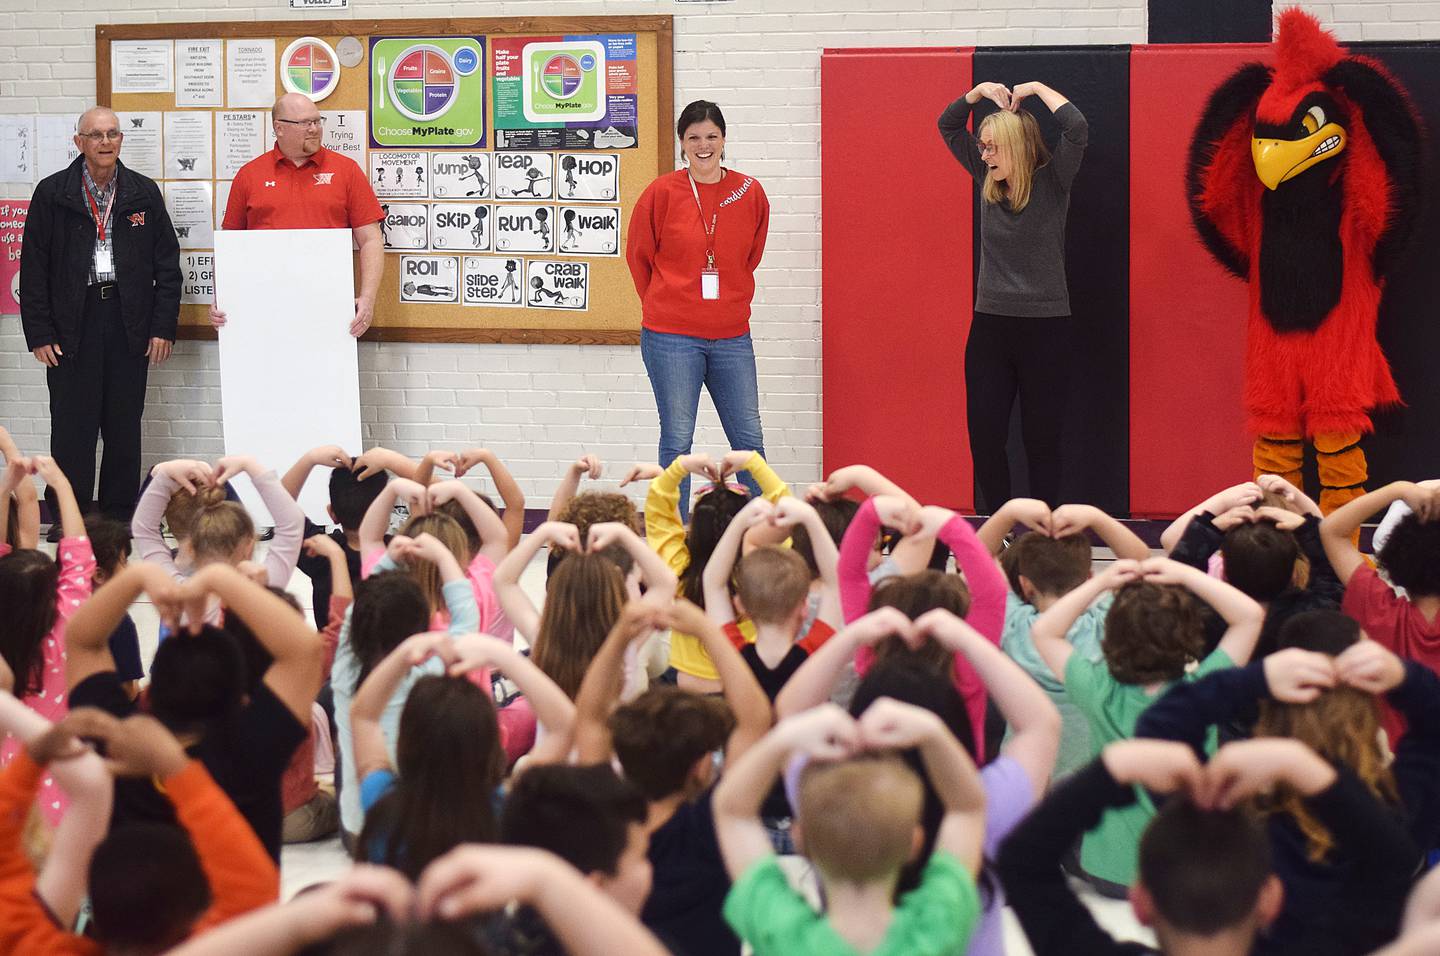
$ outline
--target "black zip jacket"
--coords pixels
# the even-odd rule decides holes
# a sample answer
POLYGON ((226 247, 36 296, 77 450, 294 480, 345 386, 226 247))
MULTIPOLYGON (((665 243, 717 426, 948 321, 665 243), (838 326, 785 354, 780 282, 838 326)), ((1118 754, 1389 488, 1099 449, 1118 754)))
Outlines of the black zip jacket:
MULTIPOLYGON (((20 278, 21 317, 28 348, 32 350, 57 343, 66 358, 75 358, 79 349, 81 321, 97 231, 83 190, 83 155, 60 171, 42 180, 33 195, 24 230, 20 278)), ((113 256, 121 313, 131 355, 144 355, 151 338, 175 340, 182 280, 177 239, 157 183, 117 162, 117 187, 112 214, 113 256)))

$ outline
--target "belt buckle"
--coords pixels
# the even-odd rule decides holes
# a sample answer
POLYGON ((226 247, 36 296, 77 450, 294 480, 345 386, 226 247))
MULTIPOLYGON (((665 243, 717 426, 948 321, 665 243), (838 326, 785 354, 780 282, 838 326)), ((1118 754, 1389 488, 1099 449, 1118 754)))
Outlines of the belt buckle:
POLYGON ((117 284, 113 283, 103 283, 98 286, 99 296, 100 300, 107 300, 113 298, 118 292, 117 284))

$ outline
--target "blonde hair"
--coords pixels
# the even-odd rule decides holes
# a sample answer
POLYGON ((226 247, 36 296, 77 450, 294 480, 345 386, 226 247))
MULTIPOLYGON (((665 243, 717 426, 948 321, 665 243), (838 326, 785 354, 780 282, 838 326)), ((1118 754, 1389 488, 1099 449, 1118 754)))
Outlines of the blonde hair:
POLYGON ((1006 152, 1011 162, 1011 169, 1005 181, 997 181, 987 172, 982 188, 982 198, 988 203, 1001 204, 1008 200, 1011 211, 1018 213, 1028 205, 1035 171, 1049 162, 1050 156, 1034 116, 1027 109, 1014 112, 1000 110, 987 115, 977 130, 977 139, 990 130, 996 149, 1006 152))
MULTIPOLYGON (((1379 710, 1375 696, 1352 687, 1342 686, 1323 692, 1315 701, 1305 704, 1295 704, 1266 699, 1260 701, 1260 715, 1254 729, 1255 736, 1285 737, 1298 740, 1329 761, 1349 767, 1376 798, 1393 806, 1399 803, 1398 788, 1379 741, 1381 726, 1379 710)), ((1269 813, 1285 813, 1293 818, 1305 837, 1309 860, 1320 863, 1335 845, 1332 834, 1306 807, 1299 795, 1292 791, 1282 791, 1261 806, 1269 813)))
POLYGON ((804 559, 793 550, 776 546, 759 547, 741 559, 735 571, 736 591, 744 605, 746 614, 757 623, 778 624, 784 622, 806 603, 812 578, 804 559))
POLYGON ((194 496, 196 508, 189 525, 189 538, 197 565, 214 561, 231 562, 238 548, 247 542, 253 550, 256 531, 253 521, 241 505, 226 498, 226 492, 223 486, 201 488, 194 496))
MULTIPOLYGON (((463 570, 470 560, 469 543, 465 531, 455 519, 443 513, 435 513, 427 515, 414 516, 405 524, 400 533, 413 538, 428 533, 440 541, 453 555, 463 570)), ((435 564, 423 559, 400 561, 400 567, 419 584, 433 613, 446 607, 443 592, 443 578, 439 569, 435 564)))
POLYGON ((564 556, 551 574, 547 583, 547 593, 531 654, 532 662, 556 683, 572 700, 576 698, 586 671, 619 616, 626 599, 624 576, 616 565, 601 554, 576 553, 564 556))
POLYGON ((800 779, 798 817, 805 856, 813 861, 826 878, 859 885, 894 880, 913 852, 916 832, 921 823, 924 793, 919 777, 896 756, 868 757, 835 763, 811 762, 800 779))

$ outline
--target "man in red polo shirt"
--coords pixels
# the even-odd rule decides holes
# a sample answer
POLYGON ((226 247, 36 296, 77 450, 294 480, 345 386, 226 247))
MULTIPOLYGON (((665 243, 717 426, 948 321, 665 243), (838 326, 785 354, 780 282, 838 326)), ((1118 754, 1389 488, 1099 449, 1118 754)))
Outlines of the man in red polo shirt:
MULTIPOLYGON (((358 337, 370 327, 384 263, 383 239, 380 224, 383 212, 365 174, 354 161, 322 146, 323 118, 314 103, 303 95, 288 92, 275 102, 272 113, 276 147, 241 167, 234 179, 222 225, 223 229, 292 229, 351 228, 360 253, 360 288, 350 332, 358 337)), ((212 303, 209 316, 216 329, 225 324, 225 314, 212 303)))

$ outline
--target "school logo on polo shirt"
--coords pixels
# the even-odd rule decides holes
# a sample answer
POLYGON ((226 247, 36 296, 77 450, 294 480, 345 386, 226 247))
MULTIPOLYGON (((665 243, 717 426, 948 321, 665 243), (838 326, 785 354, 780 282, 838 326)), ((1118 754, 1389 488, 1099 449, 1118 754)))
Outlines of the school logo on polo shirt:
POLYGON ((334 174, 333 172, 314 173, 314 184, 319 185, 330 185, 334 174))

